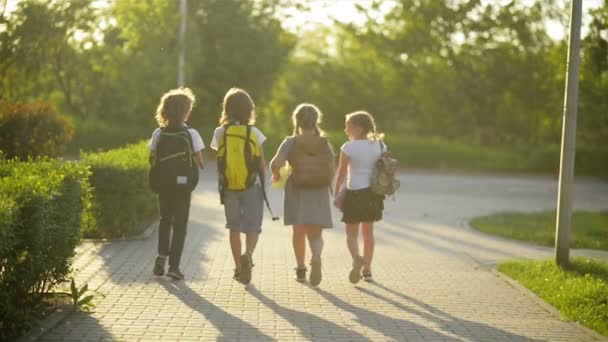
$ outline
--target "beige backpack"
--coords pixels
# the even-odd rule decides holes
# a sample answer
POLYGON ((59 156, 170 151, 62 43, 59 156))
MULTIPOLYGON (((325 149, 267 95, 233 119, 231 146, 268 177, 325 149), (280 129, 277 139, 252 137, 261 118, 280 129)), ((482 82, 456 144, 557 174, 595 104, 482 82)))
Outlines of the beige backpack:
POLYGON ((328 139, 324 137, 309 135, 300 135, 293 138, 293 143, 288 160, 292 170, 291 177, 293 184, 297 187, 307 189, 313 189, 325 187, 331 185, 333 174, 334 158, 329 146, 328 139))

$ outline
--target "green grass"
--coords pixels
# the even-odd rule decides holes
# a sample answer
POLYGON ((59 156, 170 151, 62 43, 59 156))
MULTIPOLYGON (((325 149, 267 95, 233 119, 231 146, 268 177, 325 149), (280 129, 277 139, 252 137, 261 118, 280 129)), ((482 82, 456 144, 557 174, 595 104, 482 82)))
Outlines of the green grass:
POLYGON ((558 266, 552 261, 509 261, 498 266, 499 271, 509 276, 538 295, 559 310, 563 316, 586 326, 608 337, 608 263, 592 259, 577 258, 571 260, 569 268, 564 269, 558 266))
MULTIPOLYGON (((511 239, 524 241, 544 246, 553 246, 555 242, 555 225, 556 215, 555 210, 537 213, 502 213, 476 218, 471 221, 471 226, 478 231, 511 239)), ((608 250, 608 212, 582 212, 574 212, 571 234, 571 247, 593 249, 608 250)))

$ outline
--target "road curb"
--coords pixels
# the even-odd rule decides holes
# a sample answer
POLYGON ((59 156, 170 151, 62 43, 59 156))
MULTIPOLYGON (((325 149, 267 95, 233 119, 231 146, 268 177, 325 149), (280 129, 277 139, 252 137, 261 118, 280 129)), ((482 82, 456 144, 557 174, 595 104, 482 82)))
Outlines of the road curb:
POLYGON ((495 267, 490 269, 491 273, 505 282, 509 285, 523 294, 556 318, 568 324, 574 328, 584 331, 592 336, 599 341, 608 341, 608 337, 602 335, 590 328, 563 317, 560 311, 540 297, 538 295, 515 280, 502 273, 495 267))
POLYGON ((42 336, 56 327, 64 321, 74 312, 71 304, 61 304, 59 308, 52 313, 47 317, 41 320, 36 321, 36 325, 25 334, 21 336, 16 339, 17 342, 29 342, 38 341, 42 336))
MULTIPOLYGON (((41 320, 35 321, 35 326, 26 333, 15 340, 18 342, 27 342, 38 341, 43 335, 52 330, 63 322, 74 312, 70 304, 62 304, 53 313, 41 320)), ((132 237, 113 239, 82 239, 80 243, 105 243, 140 240, 145 240, 151 237, 156 231, 158 227, 158 220, 154 220, 142 233, 132 237)))
POLYGON ((145 230, 136 236, 120 238, 101 238, 81 239, 81 242, 89 242, 96 243, 100 242, 104 243, 109 242, 117 242, 126 241, 141 240, 145 240, 152 236, 155 232, 158 227, 159 220, 157 219, 151 222, 145 230))
MULTIPOLYGON (((489 267, 472 258, 474 262, 481 268, 486 268, 497 277, 504 281, 512 287, 531 299, 537 304, 556 318, 570 325, 576 329, 580 329, 592 335, 596 340, 603 341, 608 341, 607 337, 600 334, 592 329, 563 317, 560 311, 540 297, 538 295, 515 280, 497 270, 498 264, 493 264, 489 267)), ((540 246, 528 243, 524 241, 513 240, 498 236, 481 232, 471 227, 470 223, 471 219, 462 219, 460 222, 461 227, 469 231, 488 237, 503 241, 506 241, 541 250, 549 247, 540 246)), ((523 260, 531 260, 529 259, 520 259, 523 260)))

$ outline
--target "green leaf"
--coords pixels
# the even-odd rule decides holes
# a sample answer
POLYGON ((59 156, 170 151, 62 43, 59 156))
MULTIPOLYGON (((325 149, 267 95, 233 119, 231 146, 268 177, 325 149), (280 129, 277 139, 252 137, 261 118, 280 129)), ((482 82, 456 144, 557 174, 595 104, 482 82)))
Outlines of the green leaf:
POLYGON ((72 298, 76 301, 78 297, 78 291, 75 284, 75 281, 72 277, 70 288, 71 288, 71 292, 72 298))
POLYGON ((81 307, 82 306, 89 304, 94 297, 93 295, 89 295, 79 301, 78 301, 77 305, 81 307))
POLYGON ((78 298, 80 298, 88 289, 88 284, 85 284, 80 290, 78 294, 78 298))

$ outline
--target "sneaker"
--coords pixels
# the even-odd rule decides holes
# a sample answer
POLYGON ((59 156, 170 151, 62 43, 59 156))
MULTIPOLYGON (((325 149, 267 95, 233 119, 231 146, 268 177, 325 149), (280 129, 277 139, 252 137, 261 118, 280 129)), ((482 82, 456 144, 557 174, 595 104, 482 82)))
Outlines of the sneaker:
POLYGON ((370 272, 363 272, 362 275, 364 281, 369 282, 373 282, 372 273, 370 272))
POLYGON ((179 280, 184 279, 184 275, 182 274, 178 268, 174 269, 171 269, 171 267, 167 273, 167 276, 170 277, 175 280, 179 280))
POLYGON ((361 278, 361 270, 363 266, 364 262, 362 257, 360 256, 359 256, 353 259, 353 267, 349 275, 349 279, 351 283, 356 284, 361 278))
POLYGON ((240 281, 240 270, 235 268, 234 271, 233 279, 238 280, 236 281, 240 281))
POLYGON ((241 256, 241 260, 240 281, 244 284, 249 284, 251 280, 252 274, 252 269, 253 265, 251 255, 247 253, 246 253, 241 256))
POLYGON ((165 262, 166 258, 161 256, 158 256, 156 259, 153 271, 153 274, 156 276, 163 276, 165 271, 165 262))
POLYGON ((321 261, 320 257, 316 256, 311 259, 311 272, 309 281, 312 286, 316 286, 319 285, 322 279, 321 262, 321 261))
POLYGON ((307 270, 304 266, 304 268, 296 268, 296 281, 303 283, 306 281, 306 274, 307 270))

